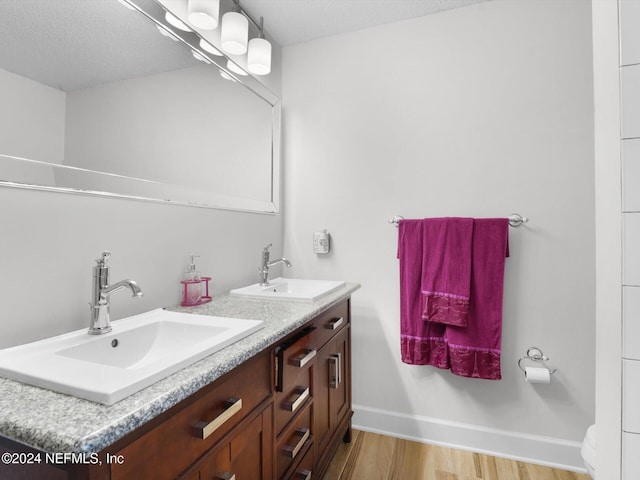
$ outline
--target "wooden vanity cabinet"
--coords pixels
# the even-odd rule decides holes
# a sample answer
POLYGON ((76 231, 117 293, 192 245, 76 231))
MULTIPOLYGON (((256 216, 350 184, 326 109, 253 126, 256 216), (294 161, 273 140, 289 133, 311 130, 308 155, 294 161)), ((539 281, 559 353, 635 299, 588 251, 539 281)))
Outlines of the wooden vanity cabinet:
MULTIPOLYGON (((321 479, 340 442, 350 440, 351 421, 350 330, 349 298, 317 316, 275 345, 268 348, 98 453, 100 465, 66 464, 33 468, 28 466, 0 469, 1 480, 36 478, 46 480, 128 480, 137 479, 172 480, 298 480, 321 479)), ((0 452, 38 452, 11 440, 0 437, 0 452)))
MULTIPOLYGON (((239 366, 220 379, 194 395, 198 399, 190 402, 191 397, 181 404, 175 413, 135 440, 125 437, 126 445, 116 448, 122 441, 106 450, 124 459, 123 463, 111 465, 111 480, 126 480, 148 478, 158 480, 176 478, 202 456, 226 443, 235 447, 245 440, 246 435, 242 434, 245 419, 257 410, 269 409, 268 417, 271 422, 272 385, 271 378, 271 359, 266 351, 239 366)), ((271 427, 266 438, 260 433, 261 445, 266 442, 265 448, 271 450, 271 427)))
POLYGON ((351 425, 351 395, 350 322, 349 299, 321 314, 294 335, 277 346, 275 350, 276 386, 275 416, 276 420, 276 480, 286 479, 297 480, 311 477, 321 479, 341 441, 349 441, 351 425), (295 448, 296 457, 287 462, 282 445, 290 449, 295 448))

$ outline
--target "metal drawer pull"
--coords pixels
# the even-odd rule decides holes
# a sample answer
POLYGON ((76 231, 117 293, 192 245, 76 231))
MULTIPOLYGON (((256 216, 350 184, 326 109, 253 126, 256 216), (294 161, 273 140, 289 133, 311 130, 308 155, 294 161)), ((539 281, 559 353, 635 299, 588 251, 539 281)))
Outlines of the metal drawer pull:
POLYGON ((309 396, 310 392, 309 387, 297 387, 295 391, 298 396, 297 400, 291 401, 286 401, 284 404, 284 409, 290 412, 296 411, 304 402, 309 396))
POLYGON ((236 480, 236 475, 228 472, 224 472, 218 474, 214 476, 214 480, 236 480))
POLYGON ((334 371, 332 376, 330 379, 330 387, 334 389, 338 388, 342 381, 341 376, 341 356, 340 352, 335 354, 331 354, 328 360, 333 366, 334 371))
POLYGON ((198 438, 205 439, 214 432, 235 414, 242 409, 242 399, 238 398, 230 398, 227 403, 227 408, 218 416, 209 422, 199 422, 194 426, 198 433, 198 438))
POLYGON ((310 428, 301 428, 296 430, 296 435, 300 435, 300 439, 296 445, 294 446, 287 445, 283 447, 284 454, 290 458, 294 459, 301 449, 309 437, 310 435, 310 428))
POLYGON ((302 470, 295 473, 301 480, 311 480, 312 476, 312 471, 305 469, 302 470))
POLYGON ((339 317, 339 318, 331 320, 326 324, 326 328, 334 330, 338 328, 339 326, 343 324, 344 320, 344 318, 343 317, 339 317))
POLYGON ((316 356, 317 350, 315 349, 304 349, 303 351, 294 357, 291 358, 289 362, 292 365, 300 368, 307 364, 311 360, 316 356))

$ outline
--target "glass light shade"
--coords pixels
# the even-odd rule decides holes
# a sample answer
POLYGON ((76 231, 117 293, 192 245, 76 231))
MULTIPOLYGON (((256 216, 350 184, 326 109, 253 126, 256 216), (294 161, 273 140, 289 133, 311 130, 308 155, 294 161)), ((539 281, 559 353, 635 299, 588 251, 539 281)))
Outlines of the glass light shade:
POLYGON ((192 32, 193 30, 191 28, 170 12, 166 12, 165 15, 165 19, 169 24, 178 29, 184 31, 188 32, 192 32))
POLYGON ((234 82, 236 82, 237 81, 226 72, 222 70, 220 70, 220 76, 225 79, 234 82))
POLYGON ((203 56, 199 53, 193 50, 192 51, 192 56, 196 59, 202 62, 209 64, 210 62, 203 56))
POLYGON ((178 41, 179 39, 172 33, 171 33, 164 28, 157 24, 156 23, 156 27, 160 34, 173 40, 174 41, 178 41))
POLYGON ((248 75, 247 72, 242 69, 236 65, 233 61, 229 60, 227 62, 227 68, 231 71, 237 74, 245 76, 248 75))
POLYGON ((271 52, 272 48, 270 42, 263 38, 254 38, 249 41, 248 48, 248 57, 247 64, 250 72, 256 75, 266 75, 270 73, 271 67, 271 52))
POLYGON ((200 47, 204 50, 214 55, 219 56, 223 56, 223 53, 221 52, 208 42, 203 39, 201 39, 199 43, 200 47))
POLYGON ((240 13, 236 12, 226 12, 222 18, 221 37, 221 41, 222 49, 229 54, 238 55, 242 55, 247 52, 248 34, 248 21, 246 17, 240 13))
POLYGON ((188 16, 187 16, 189 23, 198 28, 204 30, 213 30, 218 27, 219 15, 219 0, 189 0, 188 3, 188 16))

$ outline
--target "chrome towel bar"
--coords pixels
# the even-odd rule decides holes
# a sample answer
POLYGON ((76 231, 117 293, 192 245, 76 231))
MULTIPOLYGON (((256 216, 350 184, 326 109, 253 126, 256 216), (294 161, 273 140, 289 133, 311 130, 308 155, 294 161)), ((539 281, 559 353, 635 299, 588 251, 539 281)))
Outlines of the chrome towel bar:
MULTIPOLYGON (((530 220, 528 218, 516 213, 509 215, 509 225, 512 227, 518 227, 525 223, 526 223, 530 220)), ((397 215, 392 218, 388 220, 388 223, 392 224, 398 227, 400 221, 405 219, 401 216, 397 215)))

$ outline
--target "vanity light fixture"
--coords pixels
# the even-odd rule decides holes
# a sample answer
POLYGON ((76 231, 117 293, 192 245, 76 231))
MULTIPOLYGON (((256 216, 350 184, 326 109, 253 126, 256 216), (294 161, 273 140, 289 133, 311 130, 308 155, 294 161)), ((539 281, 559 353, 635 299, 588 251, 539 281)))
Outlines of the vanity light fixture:
POLYGON ((221 69, 220 71, 219 69, 220 76, 225 79, 234 82, 236 82, 236 79, 231 76, 225 71, 221 69))
POLYGON ((248 74, 247 72, 235 64, 232 60, 228 60, 227 63, 227 68, 231 71, 235 73, 243 76, 247 76, 248 74))
POLYGON ((156 23, 156 27, 160 34, 164 36, 169 38, 174 41, 179 41, 179 39, 171 32, 167 30, 161 26, 157 24, 156 23))
POLYGON ((213 30, 217 28, 219 20, 219 14, 220 0, 188 0, 188 15, 187 17, 190 24, 202 30, 213 30))
POLYGON ((270 42, 265 39, 263 25, 263 17, 260 17, 260 36, 250 40, 248 45, 247 64, 250 72, 256 75, 266 75, 270 73, 271 69, 271 52, 272 48, 270 42))
POLYGON ((221 41, 222 49, 226 52, 233 55, 242 55, 247 52, 248 34, 248 19, 241 12, 239 0, 234 0, 235 5, 234 10, 224 14, 222 19, 221 34, 221 41))
POLYGON ((193 30, 181 20, 171 13, 167 11, 165 14, 165 19, 169 24, 178 29, 187 32, 192 32, 193 30))
MULTIPOLYGON (((220 49, 200 35, 199 46, 202 51, 219 56, 224 56, 223 51, 230 55, 237 56, 247 54, 246 61, 246 69, 239 67, 233 60, 227 63, 227 70, 239 75, 267 75, 271 72, 272 52, 272 44, 265 38, 264 27, 264 20, 261 16, 259 24, 240 4, 240 0, 233 0, 232 10, 225 12, 218 24, 221 11, 221 0, 187 0, 187 22, 200 30, 213 30, 220 24, 220 49), (249 40, 249 21, 258 29, 258 36, 249 40)), ((180 30, 187 32, 193 32, 189 25, 167 10, 164 16, 168 24, 180 30)), ((159 29, 163 35, 171 36, 171 29, 159 29)), ((209 62, 205 54, 197 55, 193 54, 200 60, 209 62)))
POLYGON ((196 59, 200 61, 208 64, 210 63, 209 60, 195 50, 192 50, 192 56, 196 59))
POLYGON ((203 39, 201 39, 199 43, 200 47, 201 48, 207 52, 217 56, 223 56, 223 53, 221 52, 207 41, 203 39))

